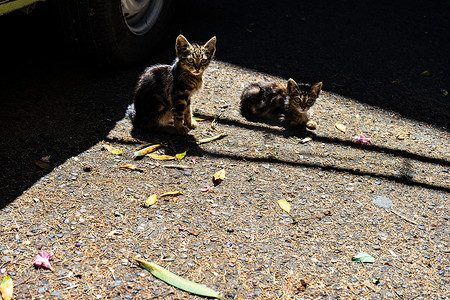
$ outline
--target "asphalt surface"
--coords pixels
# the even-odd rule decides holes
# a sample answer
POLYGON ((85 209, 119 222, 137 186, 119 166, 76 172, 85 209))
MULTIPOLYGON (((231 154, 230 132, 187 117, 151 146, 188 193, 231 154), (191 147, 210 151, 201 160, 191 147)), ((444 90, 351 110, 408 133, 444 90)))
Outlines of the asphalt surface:
MULTIPOLYGON (((34 228, 33 220, 45 212, 49 222, 60 214, 62 224, 72 216, 64 198, 84 204, 85 193, 95 195, 91 205, 100 205, 102 198, 119 186, 137 197, 142 176, 133 174, 132 181, 116 183, 112 166, 128 160, 127 155, 110 163, 106 153, 98 150, 101 140, 116 142, 131 152, 135 145, 128 135, 130 127, 123 119, 127 105, 131 102, 136 79, 146 66, 156 63, 170 63, 173 59, 175 37, 181 32, 191 41, 205 41, 215 34, 218 40, 216 57, 196 105, 200 111, 213 115, 223 113, 219 129, 231 134, 230 139, 203 147, 191 147, 190 154, 198 160, 204 159, 191 175, 161 171, 166 177, 145 173, 146 180, 160 180, 174 189, 179 182, 194 195, 198 189, 187 185, 183 176, 191 176, 200 183, 205 174, 222 166, 233 167, 236 173, 217 192, 226 193, 227 188, 239 194, 238 184, 247 183, 239 177, 252 175, 239 162, 250 162, 256 177, 262 179, 258 198, 272 201, 306 187, 319 201, 309 208, 312 214, 322 213, 323 208, 331 209, 333 218, 324 224, 309 224, 309 232, 296 229, 290 239, 306 238, 295 247, 318 247, 310 238, 323 239, 323 250, 333 246, 326 243, 341 238, 347 243, 335 247, 336 256, 348 257, 345 248, 354 233, 346 229, 353 217, 360 231, 378 225, 380 231, 355 234, 354 252, 368 243, 370 249, 388 240, 390 249, 417 249, 421 264, 432 253, 433 260, 426 271, 417 269, 417 274, 432 278, 430 286, 422 287, 424 296, 448 296, 448 221, 449 163, 448 138, 450 103, 443 91, 450 90, 450 38, 448 33, 450 2, 397 2, 323 1, 309 2, 287 1, 275 4, 268 1, 183 1, 177 8, 173 23, 159 50, 145 63, 125 70, 110 69, 98 65, 95 59, 82 57, 70 49, 56 20, 44 5, 32 15, 11 14, 0 19, 1 51, 3 59, 0 86, 0 149, 2 221, 12 230, 9 221, 21 217, 30 221, 23 228, 34 228), (264 77, 295 78, 299 82, 324 82, 323 103, 318 104, 319 129, 305 149, 297 150, 300 137, 287 135, 278 129, 242 121, 236 107, 240 91, 248 81, 264 77), (391 214, 385 211, 374 217, 362 207, 372 202, 378 189, 381 197, 394 199, 395 207, 404 209, 395 222, 395 233, 389 232, 391 214), (346 123, 350 134, 358 134, 358 128, 374 138, 374 146, 356 146, 349 135, 344 139, 333 126, 335 121, 346 123), (37 168, 33 162, 48 154, 55 169, 51 172, 37 168), (93 168, 95 172, 86 174, 78 170, 80 162, 93 168), (339 224, 336 236, 325 227, 331 224, 339 224), (88 182, 93 187, 78 197, 73 191, 84 190, 88 182), (419 226, 434 232, 428 237, 419 226), (37 208, 17 210, 34 203, 37 208), (433 282, 446 286, 440 292, 433 282), (279 191, 280 183, 288 185, 283 192, 279 191), (349 199, 340 197, 347 192, 353 193, 349 199), (332 196, 323 191, 328 183, 332 196), (408 232, 408 237, 402 245, 403 232, 408 232), (49 196, 47 207, 43 204, 45 195, 49 196), (63 209, 50 213, 52 206, 63 209), (297 176, 305 182, 296 183, 297 176), (421 76, 427 70, 431 76, 421 76)), ((216 221, 224 223, 221 229, 236 236, 223 238, 220 231, 205 231, 205 240, 239 243, 250 234, 263 243, 266 233, 274 239, 273 248, 287 255, 302 256, 301 252, 292 252, 281 236, 289 235, 289 215, 280 220, 275 208, 257 201, 244 202, 230 191, 229 201, 223 194, 211 200, 222 219, 190 220, 189 207, 164 207, 159 211, 164 228, 180 215, 188 220, 184 225, 215 226, 216 221), (232 220, 237 223, 255 220, 261 226, 255 231, 251 224, 233 229, 232 220), (233 219, 236 215, 221 215, 230 205, 247 219, 233 219), (277 233, 268 224, 287 225, 277 233)), ((422 294, 413 272, 408 269, 411 283, 403 282, 397 292, 382 287, 374 287, 374 298, 422 294)), ((245 299, 253 290, 240 282, 243 278, 230 275, 229 282, 215 283, 219 289, 245 299)), ((207 124, 202 126, 186 139, 172 141, 177 149, 209 133, 207 124)), ((73 243, 71 233, 62 228, 58 256, 68 262, 71 252, 62 258, 64 246, 73 243)), ((139 212, 124 211, 132 205, 115 202, 106 206, 115 217, 139 212)), ((326 296, 325 281, 311 282, 313 287, 306 297, 326 296)), ((29 239, 36 239, 25 252, 54 243, 53 236, 38 242, 34 235, 26 233, 29 239)), ((22 267, 17 278, 24 290, 30 284, 23 277, 39 276, 22 267)), ((176 249, 179 237, 166 235, 160 228, 154 233, 176 249)), ((339 284, 330 295, 363 297, 356 286, 346 295, 339 284)), ((105 218, 107 230, 98 235, 114 232, 114 220, 105 218)), ((212 249, 193 249, 207 258, 215 255, 212 249)), ((273 258, 273 265, 255 267, 269 270, 282 262, 283 258, 273 258)), ((201 204, 194 201, 191 205, 196 215, 203 214, 201 204)), ((291 265, 306 272, 311 271, 298 260, 291 265)), ((288 286, 299 280, 288 274, 283 279, 288 286)), ((267 282, 271 297, 282 292, 267 282)), ((253 195, 256 189, 243 186, 243 195, 253 195)), ((351 275, 352 267, 339 265, 338 270, 351 275)), ((243 273, 248 272, 246 264, 233 262, 243 273)), ((73 225, 75 231, 87 231, 79 221, 73 225)), ((11 240, 11 245, 21 242, 8 232, 4 234, 11 240)), ((264 254, 252 256, 257 261, 269 260, 264 254)), ((11 255, 2 243, 3 258, 11 255)), ((325 265, 337 259, 328 257, 321 262, 325 265)), ((91 211, 87 203, 78 214, 91 211)), ((84 258, 93 268, 100 263, 84 258)), ((92 247, 104 247, 100 242, 94 241, 92 247)), ((129 272, 125 262, 119 270, 129 272)), ((66 275, 66 269, 60 268, 58 275, 66 275)), ((389 273, 392 283, 400 280, 389 273)), ((310 200, 304 198, 299 204, 306 205, 310 200)), ((245 251, 241 249, 236 254, 244 257, 245 251)), ((205 272, 212 272, 213 261, 205 272)), ((129 239, 142 237, 131 234, 129 239)), ((41 281, 43 289, 49 284, 41 281)), ((45 289, 41 296, 52 291, 45 289)))
POLYGON ((424 2, 391 2, 328 1, 308 2, 288 1, 276 4, 269 1, 222 2, 218 1, 185 1, 178 5, 173 25, 158 51, 148 62, 129 70, 107 70, 97 67, 95 60, 80 59, 64 41, 63 33, 55 16, 43 5, 36 13, 28 16, 17 13, 0 18, 2 38, 2 67, 0 97, 2 104, 1 116, 2 130, 1 163, 5 171, 1 192, 4 206, 34 183, 43 174, 29 167, 29 162, 48 152, 58 163, 86 149, 103 136, 113 124, 123 116, 124 109, 131 100, 136 78, 146 65, 154 63, 170 63, 173 58, 173 40, 180 32, 192 40, 204 41, 215 34, 218 38, 217 59, 241 66, 286 78, 292 77, 299 81, 311 82, 324 81, 324 90, 338 93, 361 102, 392 110, 403 116, 449 129, 449 97, 443 96, 442 91, 449 90, 450 73, 448 1, 424 2), (425 69, 432 73, 431 77, 419 76, 425 69), (63 147, 60 137, 71 138, 63 147), (82 127, 89 123, 89 131, 82 127))

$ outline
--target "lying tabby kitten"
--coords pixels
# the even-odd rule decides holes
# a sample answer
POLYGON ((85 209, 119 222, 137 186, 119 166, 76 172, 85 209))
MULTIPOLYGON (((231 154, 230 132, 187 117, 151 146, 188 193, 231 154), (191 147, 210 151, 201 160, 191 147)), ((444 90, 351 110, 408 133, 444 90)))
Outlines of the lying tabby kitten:
POLYGON ((320 93, 322 86, 322 82, 318 82, 312 86, 309 84, 297 84, 293 79, 289 79, 286 87, 277 82, 265 82, 253 83, 245 88, 241 96, 241 114, 246 118, 252 120, 269 120, 274 121, 283 120, 288 126, 293 127, 305 126, 310 129, 314 129, 318 126, 316 122, 309 120, 308 111, 314 104, 320 93))
POLYGON ((134 102, 129 108, 129 114, 132 119, 134 128, 173 134, 187 134, 191 128, 196 127, 196 121, 192 119, 191 106, 191 97, 195 91, 199 90, 202 84, 202 75, 212 59, 216 49, 216 37, 211 38, 205 45, 190 44, 183 35, 179 35, 176 40, 176 59, 172 65, 158 65, 152 66, 146 69, 139 79, 135 93, 134 102))

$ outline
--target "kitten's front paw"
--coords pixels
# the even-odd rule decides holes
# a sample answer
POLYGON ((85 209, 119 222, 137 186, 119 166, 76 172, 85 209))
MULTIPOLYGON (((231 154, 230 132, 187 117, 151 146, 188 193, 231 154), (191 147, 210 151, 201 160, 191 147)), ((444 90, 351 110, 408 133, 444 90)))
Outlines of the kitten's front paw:
POLYGON ((182 135, 186 135, 190 130, 190 128, 186 126, 183 126, 176 128, 178 134, 182 135))
POLYGON ((317 127, 317 123, 314 121, 311 120, 306 123, 306 127, 311 130, 315 130, 317 127))
POLYGON ((192 129, 197 127, 198 126, 198 122, 196 120, 192 119, 191 118, 191 122, 192 123, 188 124, 188 127, 192 129))

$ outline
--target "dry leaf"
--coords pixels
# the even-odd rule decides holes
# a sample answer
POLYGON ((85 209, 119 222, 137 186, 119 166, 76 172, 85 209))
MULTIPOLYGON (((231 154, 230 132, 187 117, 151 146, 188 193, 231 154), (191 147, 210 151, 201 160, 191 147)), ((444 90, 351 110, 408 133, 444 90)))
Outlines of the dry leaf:
POLYGON ((223 181, 225 177, 226 172, 225 169, 223 169, 217 172, 213 175, 213 181, 214 185, 217 185, 223 181))
POLYGON ((143 207, 148 207, 156 203, 157 198, 156 194, 152 194, 152 195, 148 197, 146 201, 143 203, 143 207))
POLYGON ((186 155, 188 150, 190 149, 188 148, 186 148, 186 150, 184 152, 176 154, 175 157, 179 160, 183 159, 186 155))
POLYGON ((39 160, 38 162, 38 160, 34 162, 36 166, 37 166, 45 170, 48 170, 49 171, 53 169, 51 165, 45 162, 39 160))
POLYGON ((171 192, 166 192, 160 195, 160 197, 171 196, 176 196, 183 195, 183 192, 179 191, 169 191, 171 192))
POLYGON ((432 73, 430 71, 426 70, 424 71, 419 75, 423 76, 428 77, 432 75, 432 73))
POLYGON ((280 207, 281 208, 288 213, 290 213, 291 206, 289 202, 286 202, 288 201, 284 199, 280 199, 279 201, 278 199, 278 204, 280 207))
POLYGON ((338 122, 335 124, 335 127, 339 130, 344 133, 346 132, 346 126, 338 122))
POLYGON ((118 168, 121 169, 126 169, 133 170, 141 172, 144 171, 136 166, 137 165, 131 164, 125 164, 123 165, 122 165, 118 168))
POLYGON ((160 155, 152 153, 150 153, 146 155, 154 159, 159 160, 174 160, 178 159, 174 156, 164 155, 160 155))
POLYGON ((220 139, 227 136, 226 134, 220 134, 209 138, 205 138, 198 141, 198 144, 202 144, 210 142, 216 140, 220 139))
POLYGON ((188 280, 173 273, 154 263, 143 260, 137 258, 133 258, 138 262, 138 264, 142 267, 148 270, 152 275, 165 282, 182 290, 186 291, 190 293, 207 297, 221 299, 221 294, 205 286, 195 282, 188 280))
POLYGON ((12 280, 9 275, 6 275, 3 279, 0 284, 0 292, 2 296, 3 300, 11 300, 11 299, 13 295, 13 284, 12 280))
POLYGON ((41 157, 40 161, 44 162, 45 163, 50 163, 51 157, 49 156, 45 156, 41 157))
POLYGON ((120 155, 122 154, 122 150, 116 148, 110 145, 106 144, 105 145, 103 140, 102 143, 102 149, 106 149, 109 152, 115 155, 120 155))
POLYGON ((143 148, 141 148, 133 153, 135 158, 138 157, 144 156, 156 150, 162 146, 162 144, 156 144, 154 145, 147 146, 143 148))
POLYGON ((312 138, 310 137, 306 137, 301 140, 300 141, 301 144, 304 144, 312 140, 312 138))

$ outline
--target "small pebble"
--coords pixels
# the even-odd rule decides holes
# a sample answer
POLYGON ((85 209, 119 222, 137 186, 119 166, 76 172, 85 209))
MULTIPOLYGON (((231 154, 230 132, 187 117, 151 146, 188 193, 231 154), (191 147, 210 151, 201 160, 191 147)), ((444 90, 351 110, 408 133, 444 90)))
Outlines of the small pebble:
POLYGON ((1 259, 1 261, 5 263, 9 263, 11 260, 12 259, 8 256, 3 256, 1 259))
POLYGON ((388 198, 381 196, 375 196, 372 201, 373 204, 379 207, 385 208, 389 208, 393 206, 393 202, 388 198))

